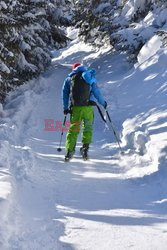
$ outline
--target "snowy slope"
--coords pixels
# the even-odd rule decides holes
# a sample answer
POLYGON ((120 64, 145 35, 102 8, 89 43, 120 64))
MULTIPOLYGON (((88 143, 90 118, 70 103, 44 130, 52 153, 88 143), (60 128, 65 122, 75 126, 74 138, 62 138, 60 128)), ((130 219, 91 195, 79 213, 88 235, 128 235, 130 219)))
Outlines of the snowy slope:
MULTIPOLYGON (((0 208, 1 212, 0 237, 0 250, 36 250, 40 249, 55 250, 67 249, 88 250, 120 250, 124 249, 165 250, 167 242, 167 186, 166 182, 167 174, 166 164, 167 156, 167 108, 166 97, 167 89, 166 74, 167 50, 158 47, 149 57, 143 48, 142 63, 133 67, 127 63, 124 56, 110 51, 96 51, 90 46, 83 44, 76 39, 70 43, 68 48, 52 53, 55 57, 49 70, 37 81, 21 87, 9 96, 4 109, 1 109, 1 130, 0 191, 0 208), (91 160, 85 163, 81 159, 79 155, 80 139, 77 145, 76 157, 69 163, 65 164, 63 160, 65 152, 57 153, 57 148, 61 132, 45 131, 45 119, 63 120, 62 108, 60 94, 63 80, 70 71, 70 65, 75 61, 80 61, 97 69, 99 85, 109 105, 109 110, 113 123, 121 138, 122 142, 121 146, 125 152, 124 156, 120 155, 111 130, 110 124, 106 127, 95 109, 94 142, 90 151, 91 160)), ((75 37, 75 32, 70 32, 71 37, 75 37)))

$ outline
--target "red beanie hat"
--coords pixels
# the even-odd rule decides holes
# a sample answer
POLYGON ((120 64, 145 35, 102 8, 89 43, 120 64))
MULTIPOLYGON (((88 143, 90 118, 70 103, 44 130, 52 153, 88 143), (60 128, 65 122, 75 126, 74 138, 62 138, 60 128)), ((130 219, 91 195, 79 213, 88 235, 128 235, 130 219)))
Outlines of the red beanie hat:
POLYGON ((80 63, 76 63, 72 65, 72 70, 73 70, 77 67, 81 65, 80 63))

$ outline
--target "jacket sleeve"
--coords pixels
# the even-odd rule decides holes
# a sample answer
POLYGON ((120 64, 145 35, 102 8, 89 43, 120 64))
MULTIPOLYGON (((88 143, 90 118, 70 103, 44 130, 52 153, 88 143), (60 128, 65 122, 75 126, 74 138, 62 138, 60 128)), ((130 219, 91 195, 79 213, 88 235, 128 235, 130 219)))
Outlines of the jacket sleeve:
POLYGON ((92 88, 91 91, 95 98, 97 99, 98 103, 102 105, 103 106, 105 106, 105 101, 96 83, 95 82, 92 84, 92 88))
POLYGON ((64 109, 68 109, 69 108, 69 104, 70 90, 70 81, 71 83, 69 76, 64 82, 62 89, 62 95, 63 105, 64 109))

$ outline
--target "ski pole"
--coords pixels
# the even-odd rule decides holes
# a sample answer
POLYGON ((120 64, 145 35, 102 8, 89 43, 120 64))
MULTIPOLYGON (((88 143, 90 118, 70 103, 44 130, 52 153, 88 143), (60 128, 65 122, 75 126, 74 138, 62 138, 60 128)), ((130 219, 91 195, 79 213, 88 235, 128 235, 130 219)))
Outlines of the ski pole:
POLYGON ((98 104, 96 102, 95 106, 96 106, 101 117, 104 122, 106 123, 106 119, 105 119, 103 114, 98 104))
MULTIPOLYGON (((118 144, 118 146, 122 155, 124 154, 124 153, 120 145, 120 143, 117 135, 112 122, 109 114, 107 109, 105 109, 106 113, 111 125, 114 135, 118 144)), ((105 119, 103 114, 100 108, 97 103, 95 104, 103 121, 106 123, 107 123, 106 119, 105 119)))
POLYGON ((113 132, 119 147, 121 154, 125 154, 124 153, 120 145, 120 144, 117 134, 115 130, 110 116, 107 109, 105 110, 108 118, 110 122, 113 132))
POLYGON ((61 148, 62 140, 64 132, 64 128, 67 116, 66 114, 64 117, 63 128, 60 139, 59 147, 57 149, 58 152, 61 152, 63 150, 61 148))

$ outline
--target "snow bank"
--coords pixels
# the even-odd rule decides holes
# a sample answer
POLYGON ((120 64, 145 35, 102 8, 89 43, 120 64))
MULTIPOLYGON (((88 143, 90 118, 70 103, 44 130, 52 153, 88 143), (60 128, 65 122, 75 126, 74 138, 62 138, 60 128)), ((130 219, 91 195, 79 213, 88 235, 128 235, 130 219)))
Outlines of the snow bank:
POLYGON ((25 133, 30 125, 33 126, 34 119, 27 125, 27 121, 33 111, 35 103, 40 102, 40 92, 44 90, 46 82, 43 82, 42 77, 39 79, 41 80, 31 81, 27 84, 23 85, 8 95, 5 107, 4 109, 0 104, 0 113, 1 117, 0 128, 1 132, 0 139, 0 207, 1 214, 0 233, 0 249, 6 250, 11 248, 11 244, 14 245, 14 239, 18 229, 17 220, 17 214, 19 211, 18 204, 16 204, 16 192, 17 194, 16 182, 21 188, 21 183, 28 180, 30 171, 34 165, 34 156, 30 148, 26 146, 24 141, 25 137, 25 133))
MULTIPOLYGON (((131 162, 128 162, 129 167, 129 176, 142 176, 145 174, 150 174, 157 171, 165 166, 163 161, 161 160, 163 153, 166 153, 167 141, 166 142, 167 134, 166 126, 167 122, 167 106, 166 101, 167 91, 166 72, 167 50, 163 49, 160 49, 161 42, 158 36, 155 36, 141 51, 139 58, 140 65, 135 70, 132 75, 125 80, 120 91, 125 91, 129 93, 131 92, 134 94, 128 99, 123 99, 128 96, 125 94, 122 101, 129 112, 129 118, 123 122, 122 139, 122 145, 130 154, 131 162), (135 165, 139 167, 138 172, 134 167, 135 165)), ((123 165, 128 163, 125 160, 123 165)))
MULTIPOLYGON (((10 203, 12 190, 10 170, 10 162, 9 158, 10 152, 10 146, 8 141, 4 141, 2 138, 2 136, 1 134, 0 140, 0 187, 0 207, 1 215, 0 222, 1 220, 0 227, 0 248, 6 250, 7 248, 7 243, 9 234, 8 233, 6 234, 9 230, 8 226, 8 222, 9 210, 11 205, 10 203), (3 247, 5 246, 6 248, 3 247)), ((2 124, 0 124, 1 133, 2 133, 2 124)))

